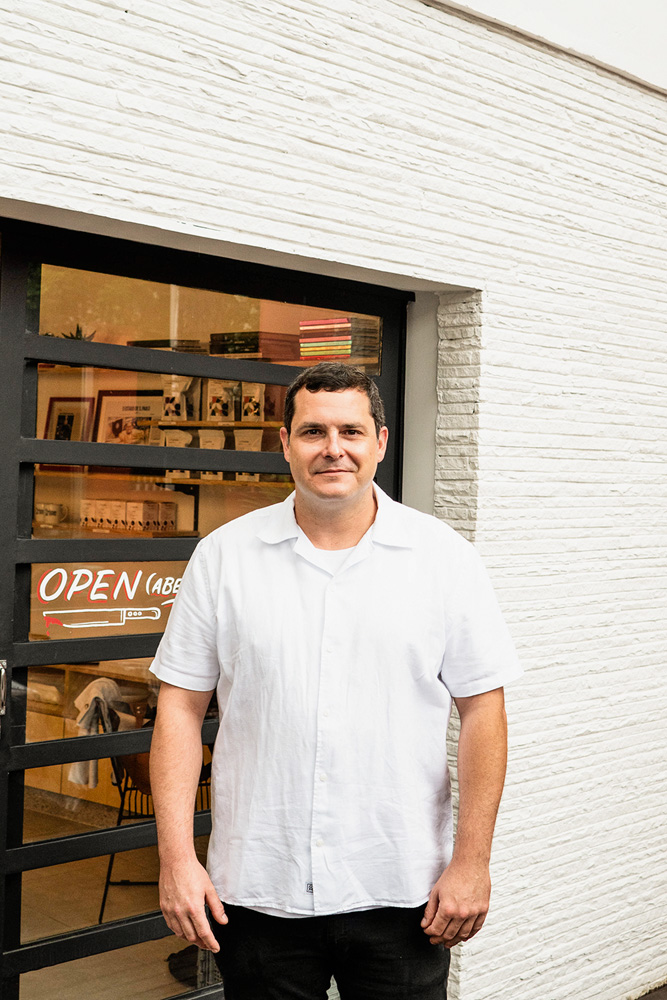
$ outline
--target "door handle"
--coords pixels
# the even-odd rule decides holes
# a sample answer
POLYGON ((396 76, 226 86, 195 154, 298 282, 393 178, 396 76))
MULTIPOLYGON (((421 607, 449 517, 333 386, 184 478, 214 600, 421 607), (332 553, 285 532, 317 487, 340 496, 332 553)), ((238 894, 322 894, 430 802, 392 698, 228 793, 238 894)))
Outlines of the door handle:
POLYGON ((7 660, 0 660, 0 716, 4 716, 6 713, 7 689, 7 660))

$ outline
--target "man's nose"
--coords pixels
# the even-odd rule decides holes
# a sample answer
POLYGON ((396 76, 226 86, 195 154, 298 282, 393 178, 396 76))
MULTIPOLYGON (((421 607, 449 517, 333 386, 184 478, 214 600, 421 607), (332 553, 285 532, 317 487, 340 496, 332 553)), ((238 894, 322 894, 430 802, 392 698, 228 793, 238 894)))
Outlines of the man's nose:
POLYGON ((338 458, 342 453, 342 448, 340 439, 338 433, 334 430, 327 434, 325 442, 325 454, 331 457, 338 458))

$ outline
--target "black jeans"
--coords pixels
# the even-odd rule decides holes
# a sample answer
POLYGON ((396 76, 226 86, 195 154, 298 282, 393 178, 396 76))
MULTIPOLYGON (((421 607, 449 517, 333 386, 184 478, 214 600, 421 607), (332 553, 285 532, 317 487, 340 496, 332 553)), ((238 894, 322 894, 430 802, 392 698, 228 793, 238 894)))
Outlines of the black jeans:
POLYGON ((386 908, 335 915, 291 919, 267 915, 237 906, 225 905, 230 922, 226 925, 211 924, 221 948, 215 958, 224 980, 225 1000, 325 1000, 331 977, 335 977, 342 1000, 447 1000, 446 984, 450 952, 441 945, 431 945, 420 926, 424 905, 414 909, 386 908))

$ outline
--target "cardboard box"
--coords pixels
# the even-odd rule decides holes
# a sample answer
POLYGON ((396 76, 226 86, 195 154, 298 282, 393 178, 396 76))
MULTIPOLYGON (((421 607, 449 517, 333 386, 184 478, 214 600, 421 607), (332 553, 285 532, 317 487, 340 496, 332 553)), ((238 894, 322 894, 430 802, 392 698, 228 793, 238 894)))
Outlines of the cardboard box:
POLYGON ((85 529, 91 529, 97 526, 96 500, 82 499, 80 502, 80 509, 79 522, 81 527, 85 529))
POLYGON ((113 521, 111 509, 112 500, 97 499, 96 503, 96 526, 97 530, 104 530, 111 531, 113 526, 113 521))
POLYGON ((128 530, 140 532, 145 531, 156 531, 159 517, 159 504, 152 502, 127 502, 126 509, 127 526, 128 530))
POLYGON ((126 501, 110 501, 111 513, 112 529, 118 531, 123 531, 127 530, 126 501))
POLYGON ((158 530, 167 532, 176 530, 177 522, 177 504, 173 501, 169 502, 159 502, 159 515, 158 530))

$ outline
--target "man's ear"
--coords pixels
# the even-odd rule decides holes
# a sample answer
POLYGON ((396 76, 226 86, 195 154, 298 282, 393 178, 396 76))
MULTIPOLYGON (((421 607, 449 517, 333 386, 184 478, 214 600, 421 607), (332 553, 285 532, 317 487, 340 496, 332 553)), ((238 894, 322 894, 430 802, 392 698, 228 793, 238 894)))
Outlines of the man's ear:
POLYGON ((283 450, 283 453, 286 461, 289 462, 289 434, 285 426, 280 428, 280 438, 283 450))
POLYGON ((388 439, 388 427, 382 426, 378 434, 378 462, 381 462, 385 456, 388 439))

